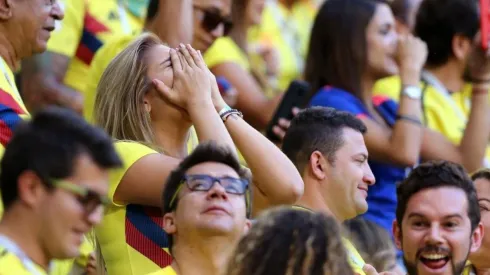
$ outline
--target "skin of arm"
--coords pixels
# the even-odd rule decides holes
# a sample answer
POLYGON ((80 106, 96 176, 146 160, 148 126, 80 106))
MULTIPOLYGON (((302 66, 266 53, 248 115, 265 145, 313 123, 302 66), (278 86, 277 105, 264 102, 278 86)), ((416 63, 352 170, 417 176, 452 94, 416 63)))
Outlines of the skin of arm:
POLYGON ((47 52, 31 57, 22 61, 21 84, 23 97, 28 108, 32 113, 45 106, 53 104, 71 108, 80 114, 83 109, 83 97, 79 92, 63 84, 63 80, 70 62, 70 58, 64 55, 59 54, 47 51, 47 52))

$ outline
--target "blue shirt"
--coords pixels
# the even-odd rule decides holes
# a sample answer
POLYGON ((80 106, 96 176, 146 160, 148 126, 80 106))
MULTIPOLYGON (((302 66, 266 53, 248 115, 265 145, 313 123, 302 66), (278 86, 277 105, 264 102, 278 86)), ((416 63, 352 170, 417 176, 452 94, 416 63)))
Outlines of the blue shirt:
MULTIPOLYGON (((368 204, 368 210, 362 217, 374 222, 385 229, 391 234, 392 232, 392 224, 396 217, 395 215, 397 202, 396 191, 396 184, 404 179, 406 175, 406 167, 402 167, 387 163, 373 160, 369 160, 369 164, 376 179, 376 184, 369 187, 367 200, 368 204)), ((324 87, 312 97, 309 106, 319 106, 330 107, 351 113, 359 118, 369 118, 375 120, 360 100, 352 94, 338 88, 324 87)), ((394 101, 384 96, 373 96, 373 102, 374 106, 378 112, 390 127, 394 126, 398 107, 394 101)))

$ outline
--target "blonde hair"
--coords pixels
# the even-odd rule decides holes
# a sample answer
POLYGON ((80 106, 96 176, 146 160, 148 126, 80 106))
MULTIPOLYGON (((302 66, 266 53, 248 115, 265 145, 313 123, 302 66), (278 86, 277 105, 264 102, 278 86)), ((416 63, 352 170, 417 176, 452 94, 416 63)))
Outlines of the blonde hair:
POLYGON ((104 72, 101 78, 97 88, 94 110, 94 118, 96 125, 100 126, 112 137, 117 140, 126 140, 139 142, 156 149, 154 133, 152 127, 150 114, 145 109, 143 102, 144 95, 146 94, 151 86, 151 81, 146 75, 148 67, 147 65, 146 54, 151 48, 163 44, 158 37, 150 33, 145 33, 141 35, 113 59, 104 72))
POLYGON ((330 275, 338 274, 352 275, 353 272, 347 261, 347 255, 341 240, 340 230, 335 219, 324 214, 301 210, 296 210, 289 207, 280 207, 265 212, 238 245, 234 254, 230 259, 226 275, 246 275, 250 274, 259 275, 330 275))

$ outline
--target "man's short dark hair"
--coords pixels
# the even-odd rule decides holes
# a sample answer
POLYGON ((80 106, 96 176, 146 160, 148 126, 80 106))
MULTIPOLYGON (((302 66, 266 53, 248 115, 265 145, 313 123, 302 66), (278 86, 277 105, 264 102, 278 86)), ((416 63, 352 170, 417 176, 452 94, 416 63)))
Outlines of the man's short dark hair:
POLYGON ((56 107, 49 107, 35 114, 30 121, 21 123, 16 129, 12 138, 6 147, 0 166, 0 181, 1 197, 6 210, 18 199, 18 191, 17 182, 20 175, 27 171, 32 171, 39 177, 47 188, 51 188, 50 180, 70 177, 74 171, 76 159, 82 155, 88 155, 96 165, 104 169, 120 167, 122 163, 116 152, 111 139, 104 131, 89 124, 81 117, 72 111, 56 107))
POLYGON ((490 181, 490 169, 486 168, 483 168, 472 174, 471 178, 474 182, 475 181, 478 179, 484 179, 490 181))
POLYGON ((444 187, 453 187, 465 192, 468 203, 468 215, 471 222, 471 228, 472 232, 476 228, 480 221, 480 213, 476 190, 472 181, 466 171, 461 165, 446 161, 432 161, 421 164, 411 172, 407 178, 398 185, 397 190, 397 201, 396 217, 398 225, 401 226, 402 220, 405 214, 408 202, 412 196, 421 191, 428 189, 434 189, 444 187))
POLYGON ((283 141, 282 150, 294 164, 301 174, 304 171, 305 167, 314 151, 319 151, 325 156, 329 162, 333 164, 336 158, 336 152, 341 148, 344 143, 343 134, 344 129, 349 128, 364 134, 367 130, 363 122, 352 114, 327 107, 311 107, 302 111, 292 119, 290 126, 287 131, 283 141))
MULTIPOLYGON (((173 197, 178 190, 187 171, 191 168, 199 164, 207 162, 212 162, 224 164, 230 167, 238 174, 240 178, 248 180, 251 185, 252 183, 249 171, 241 166, 235 155, 228 146, 219 145, 215 142, 212 141, 208 142, 200 143, 193 152, 182 161, 177 168, 173 170, 167 180, 162 194, 163 206, 163 215, 175 211, 178 204, 178 196, 171 206, 170 203, 173 197)), ((247 206, 246 216, 250 218, 251 212, 251 204, 252 196, 251 187, 249 184, 248 193, 246 202, 247 206)), ((169 249, 172 248, 173 239, 171 235, 169 235, 169 249)))
POLYGON ((474 38, 479 29, 479 17, 478 4, 476 0, 423 0, 417 13, 414 33, 427 43, 428 49, 427 65, 438 66, 445 64, 449 58, 453 56, 452 41, 456 35, 461 35, 473 41, 474 38))

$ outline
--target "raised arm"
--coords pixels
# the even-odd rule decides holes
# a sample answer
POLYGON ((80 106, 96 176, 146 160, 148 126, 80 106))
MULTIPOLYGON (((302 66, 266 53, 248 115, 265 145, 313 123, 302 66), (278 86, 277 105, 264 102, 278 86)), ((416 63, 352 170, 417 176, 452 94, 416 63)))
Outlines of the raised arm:
POLYGON ((242 111, 247 122, 248 122, 257 129, 261 130, 266 128, 282 98, 282 94, 271 99, 268 99, 259 85, 252 75, 237 64, 232 62, 228 62, 226 63, 222 63, 212 67, 211 70, 215 75, 225 77, 236 90, 237 94, 236 108, 242 111))
POLYGON ((177 1, 173 0, 160 0, 158 10, 159 15, 146 27, 151 30, 171 47, 176 47, 181 43, 187 44, 192 42, 193 28, 193 0, 181 0, 177 1), (176 26, 182 26, 180 27, 174 27, 176 26))
POLYGON ((422 115, 420 97, 412 97, 403 90, 409 87, 418 87, 421 71, 427 55, 427 49, 425 44, 419 39, 410 36, 404 38, 399 42, 398 57, 400 72, 402 83, 402 91, 398 111, 399 119, 397 119, 392 129, 384 127, 368 118, 367 117, 361 118, 367 126, 368 130, 365 136, 366 145, 370 153, 371 158, 403 166, 412 166, 416 164, 419 158, 420 148, 422 141, 423 126, 420 122, 422 115))

